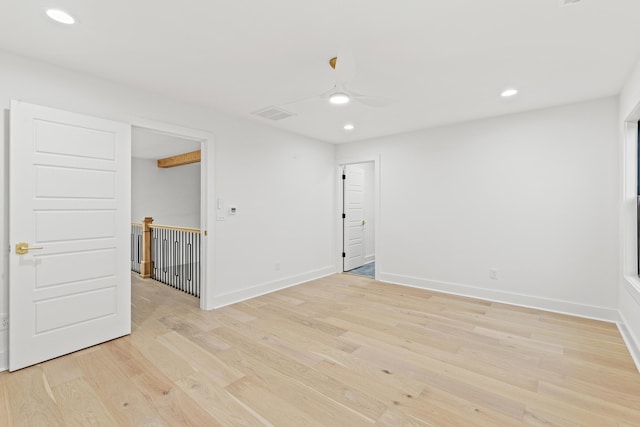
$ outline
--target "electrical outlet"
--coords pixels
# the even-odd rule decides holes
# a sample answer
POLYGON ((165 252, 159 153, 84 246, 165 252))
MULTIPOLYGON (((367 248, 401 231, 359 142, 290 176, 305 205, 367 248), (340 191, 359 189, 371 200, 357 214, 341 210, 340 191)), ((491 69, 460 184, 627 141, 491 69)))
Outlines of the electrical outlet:
POLYGON ((498 270, 496 269, 490 269, 489 272, 489 278, 495 280, 499 279, 498 278, 498 270))
POLYGON ((8 317, 5 316, 0 318, 0 331, 6 330, 8 327, 8 317))

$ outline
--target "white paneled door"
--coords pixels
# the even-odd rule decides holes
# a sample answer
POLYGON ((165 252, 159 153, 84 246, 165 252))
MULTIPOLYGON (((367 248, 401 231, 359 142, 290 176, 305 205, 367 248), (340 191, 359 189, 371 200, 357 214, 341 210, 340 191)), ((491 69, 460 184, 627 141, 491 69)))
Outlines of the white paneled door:
POLYGON ((364 228, 365 224, 364 217, 364 168, 349 165, 344 168, 343 180, 344 208, 345 217, 343 221, 344 225, 344 254, 343 271, 348 271, 364 265, 364 228))
POLYGON ((130 165, 131 133, 129 125, 21 102, 13 101, 11 107, 9 192, 10 196, 9 356, 9 367, 11 371, 129 334, 131 326, 129 252, 130 214, 130 165))

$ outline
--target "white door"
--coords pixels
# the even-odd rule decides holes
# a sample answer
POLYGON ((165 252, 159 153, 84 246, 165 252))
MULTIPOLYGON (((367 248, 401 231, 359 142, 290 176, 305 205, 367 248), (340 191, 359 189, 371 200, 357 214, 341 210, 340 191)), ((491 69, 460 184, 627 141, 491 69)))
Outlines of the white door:
POLYGON ((9 190, 10 200, 9 351, 9 370, 15 370, 131 333, 130 332, 130 275, 129 268, 130 180, 130 126, 124 124, 15 101, 11 101, 9 190), (28 246, 31 250, 21 255, 18 246, 28 246))
POLYGON ((355 165, 347 165, 344 170, 343 177, 344 211, 345 217, 343 221, 344 227, 344 257, 343 270, 348 271, 354 269, 363 265, 365 260, 364 251, 364 228, 365 224, 364 217, 364 169, 355 165))

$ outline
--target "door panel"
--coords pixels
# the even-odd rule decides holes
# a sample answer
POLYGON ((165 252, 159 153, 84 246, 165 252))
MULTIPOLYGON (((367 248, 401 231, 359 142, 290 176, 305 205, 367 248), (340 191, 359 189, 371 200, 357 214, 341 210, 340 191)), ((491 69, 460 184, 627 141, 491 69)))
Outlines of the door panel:
POLYGON ((52 255, 39 255, 39 263, 35 266, 36 270, 35 274, 36 280, 35 287, 39 289, 50 286, 63 285, 68 283, 112 277, 114 272, 117 271, 117 254, 115 249, 105 249, 107 250, 78 252, 52 255))
POLYGON ((115 287, 109 287, 107 288, 59 297, 36 302, 35 306, 36 322, 36 334, 53 331, 62 328, 67 328, 96 319, 107 316, 111 317, 115 315, 117 310, 116 293, 115 287), (74 310, 69 310, 70 305, 74 307, 74 310))
POLYGON ((11 107, 10 166, 10 238, 11 246, 9 288, 9 366, 12 371, 128 334, 130 330, 129 230, 130 218, 130 126, 124 124, 35 105, 13 101, 11 107), (25 242, 33 249, 23 254, 16 253, 17 242, 25 242))
POLYGON ((113 199, 115 195, 115 173, 112 171, 100 171, 69 168, 63 167, 35 166, 36 194, 36 198, 84 198, 113 199))
POLYGON ((57 242, 89 239, 108 238, 115 239, 116 227, 116 211, 102 211, 98 210, 82 211, 61 210, 59 211, 40 211, 34 212, 35 220, 35 226, 34 231, 37 242, 57 242))
POLYGON ((72 124, 56 121, 50 121, 41 117, 33 117, 33 123, 35 130, 36 138, 34 139, 35 145, 35 153, 40 153, 64 155, 72 157, 80 157, 109 160, 115 160, 116 146, 116 135, 112 132, 90 127, 86 128, 72 124))

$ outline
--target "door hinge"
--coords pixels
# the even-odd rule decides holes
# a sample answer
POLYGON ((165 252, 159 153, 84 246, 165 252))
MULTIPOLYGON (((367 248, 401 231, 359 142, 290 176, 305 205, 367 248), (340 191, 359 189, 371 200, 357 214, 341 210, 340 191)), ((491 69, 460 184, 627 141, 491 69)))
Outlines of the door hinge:
POLYGON ((342 219, 346 219, 346 215, 344 212, 342 215, 342 219))
POLYGON ((343 259, 344 258, 346 257, 346 253, 344 251, 342 254, 343 259))
POLYGON ((346 176, 344 173, 342 176, 343 181, 344 180, 346 180, 346 176))

